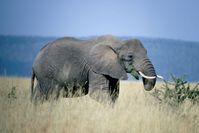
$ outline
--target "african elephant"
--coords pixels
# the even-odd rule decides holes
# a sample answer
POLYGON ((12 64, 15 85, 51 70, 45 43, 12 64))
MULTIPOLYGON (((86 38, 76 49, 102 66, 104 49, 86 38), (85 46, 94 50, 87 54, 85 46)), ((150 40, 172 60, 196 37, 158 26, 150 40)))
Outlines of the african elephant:
POLYGON ((117 86, 119 80, 127 80, 127 75, 130 71, 128 66, 132 66, 138 74, 140 74, 142 77, 145 90, 149 91, 153 88, 156 82, 156 73, 154 68, 152 64, 147 55, 147 52, 142 43, 138 39, 122 40, 115 37, 106 35, 107 36, 101 36, 94 39, 88 40, 81 40, 74 38, 70 37, 66 37, 58 39, 53 42, 49 43, 42 48, 36 58, 33 64, 32 70, 31 93, 32 100, 36 101, 39 99, 48 99, 54 91, 57 97, 59 97, 60 90, 68 91, 69 87, 72 87, 72 92, 81 86, 82 94, 84 95, 89 94, 90 97, 100 102, 105 100, 113 102, 118 98, 119 91, 118 84, 117 86), (37 84, 34 89, 34 82, 35 76, 37 80, 37 84))

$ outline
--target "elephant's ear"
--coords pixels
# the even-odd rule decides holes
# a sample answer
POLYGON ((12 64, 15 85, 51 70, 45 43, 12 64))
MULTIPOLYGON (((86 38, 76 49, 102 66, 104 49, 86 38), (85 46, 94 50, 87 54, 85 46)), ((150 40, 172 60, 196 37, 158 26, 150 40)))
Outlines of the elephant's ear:
POLYGON ((122 67, 119 61, 118 55, 116 53, 110 46, 104 45, 95 45, 91 50, 89 54, 89 58, 88 62, 92 70, 97 73, 105 75, 108 75, 113 78, 120 79, 127 79, 127 75, 125 71, 122 67))

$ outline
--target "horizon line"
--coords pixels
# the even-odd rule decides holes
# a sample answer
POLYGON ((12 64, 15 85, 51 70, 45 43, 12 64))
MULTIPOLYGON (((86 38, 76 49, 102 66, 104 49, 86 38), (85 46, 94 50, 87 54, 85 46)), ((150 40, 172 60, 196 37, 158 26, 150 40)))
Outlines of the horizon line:
POLYGON ((141 38, 154 39, 170 40, 174 41, 178 41, 187 42, 199 43, 199 41, 194 40, 182 39, 176 38, 160 37, 150 36, 134 35, 120 35, 108 34, 92 35, 83 36, 75 35, 77 36, 67 35, 62 36, 50 35, 29 35, 17 34, 19 35, 15 34, 1 34, 0 32, 0 36, 5 36, 20 37, 33 37, 48 38, 55 38, 68 37, 83 38, 89 38, 101 36, 108 35, 110 35, 121 38, 123 37, 130 38, 139 38, 137 39, 141 38))

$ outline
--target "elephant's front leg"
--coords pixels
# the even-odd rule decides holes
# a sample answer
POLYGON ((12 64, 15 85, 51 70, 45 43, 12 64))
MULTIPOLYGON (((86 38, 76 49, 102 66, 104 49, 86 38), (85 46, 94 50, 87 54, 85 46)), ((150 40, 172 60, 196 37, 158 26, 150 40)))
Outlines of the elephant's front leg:
POLYGON ((90 72, 89 75, 89 96, 93 99, 97 100, 99 102, 104 104, 105 103, 111 103, 113 102, 111 96, 109 86, 110 88, 110 81, 108 80, 107 79, 104 75, 97 74, 93 72, 90 72))

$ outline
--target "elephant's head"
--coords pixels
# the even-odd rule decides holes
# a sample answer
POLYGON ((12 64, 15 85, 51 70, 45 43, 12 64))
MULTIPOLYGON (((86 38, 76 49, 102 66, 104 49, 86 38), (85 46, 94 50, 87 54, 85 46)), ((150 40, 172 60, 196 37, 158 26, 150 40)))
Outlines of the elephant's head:
POLYGON ((120 47, 116 48, 116 50, 119 56, 119 58, 123 67, 127 73, 131 73, 133 70, 133 74, 137 80, 138 79, 140 78, 136 76, 140 74, 142 77, 143 82, 145 90, 152 90, 156 82, 156 73, 154 68, 153 65, 149 59, 147 55, 147 51, 144 47, 142 43, 137 39, 133 39, 131 40, 125 41, 125 43, 120 47))
POLYGON ((147 55, 147 51, 146 50, 140 41, 136 39, 131 39, 133 40, 123 41, 125 42, 122 41, 121 45, 113 45, 99 44, 94 46, 91 50, 89 56, 89 63, 91 67, 91 68, 94 72, 110 76, 110 77, 118 79, 127 79, 127 73, 134 71, 135 75, 136 75, 140 74, 142 77, 145 90, 149 91, 149 90, 153 89, 154 86, 156 82, 156 73, 154 68, 152 64, 147 55))

